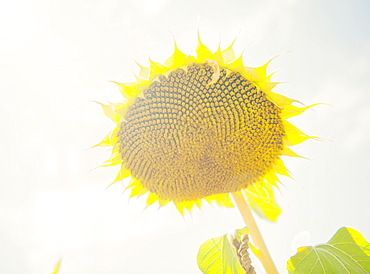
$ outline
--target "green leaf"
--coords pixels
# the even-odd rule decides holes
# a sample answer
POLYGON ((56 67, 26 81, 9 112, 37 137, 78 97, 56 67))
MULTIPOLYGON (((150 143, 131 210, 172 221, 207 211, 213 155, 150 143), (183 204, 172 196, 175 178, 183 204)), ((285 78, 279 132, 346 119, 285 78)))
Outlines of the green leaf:
POLYGON ((292 257, 288 260, 287 267, 289 273, 299 274, 312 273, 318 274, 323 273, 335 273, 366 274, 370 273, 370 245, 360 233, 354 229, 346 227, 342 227, 337 232, 328 243, 322 244, 312 247, 313 246, 299 248, 297 254, 292 257))
POLYGON ((280 207, 277 204, 275 199, 272 185, 267 183, 263 184, 256 183, 248 187, 245 192, 248 202, 251 207, 259 216, 272 222, 275 222, 278 217, 282 211, 280 207))
POLYGON ((240 265, 238 256, 236 250, 232 244, 232 240, 236 238, 239 242, 241 237, 244 233, 248 233, 248 228, 247 227, 235 230, 234 234, 227 234, 214 238, 210 239, 206 241, 200 246, 197 257, 198 266, 201 271, 205 274, 245 274, 245 271, 241 265, 240 265))

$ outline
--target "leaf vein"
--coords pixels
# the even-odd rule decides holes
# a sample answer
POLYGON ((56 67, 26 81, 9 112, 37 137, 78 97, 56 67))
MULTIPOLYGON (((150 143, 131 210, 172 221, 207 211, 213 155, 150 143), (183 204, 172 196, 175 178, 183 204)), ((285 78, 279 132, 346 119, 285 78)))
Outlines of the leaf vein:
POLYGON ((318 252, 317 252, 315 247, 313 247, 313 249, 317 256, 321 266, 324 272, 325 274, 326 272, 326 271, 324 267, 318 252))
MULTIPOLYGON (((361 264, 359 264, 357 260, 356 260, 350 255, 344 251, 339 248, 336 247, 336 246, 329 244, 323 244, 319 246, 329 246, 340 252, 348 257, 356 264, 365 272, 366 272, 366 271, 361 264)), ((339 261, 339 260, 336 256, 332 254, 328 251, 326 251, 334 257, 339 261)), ((320 249, 323 250, 325 249, 320 249)))
POLYGON ((336 259, 343 267, 347 272, 347 273, 351 273, 349 271, 345 266, 335 255, 328 251, 324 249, 319 249, 323 252, 326 252, 327 253, 336 259))

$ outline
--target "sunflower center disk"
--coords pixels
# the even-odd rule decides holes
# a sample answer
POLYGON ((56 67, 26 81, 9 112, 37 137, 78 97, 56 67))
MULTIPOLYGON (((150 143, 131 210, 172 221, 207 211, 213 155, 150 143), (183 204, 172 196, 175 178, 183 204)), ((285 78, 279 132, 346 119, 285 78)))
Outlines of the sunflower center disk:
POLYGON ((281 154, 283 147, 284 128, 281 121, 279 108, 267 99, 265 94, 256 88, 254 84, 237 73, 233 72, 227 74, 226 69, 220 67, 220 75, 217 82, 211 84, 213 73, 211 66, 205 63, 189 65, 186 71, 179 68, 170 72, 168 76, 161 76, 144 91, 145 99, 138 98, 128 111, 125 117, 126 121, 121 124, 119 133, 120 151, 125 167, 130 170, 133 177, 140 181, 142 186, 155 193, 162 199, 170 199, 178 202, 194 200, 216 194, 238 191, 257 181, 270 170, 281 154))

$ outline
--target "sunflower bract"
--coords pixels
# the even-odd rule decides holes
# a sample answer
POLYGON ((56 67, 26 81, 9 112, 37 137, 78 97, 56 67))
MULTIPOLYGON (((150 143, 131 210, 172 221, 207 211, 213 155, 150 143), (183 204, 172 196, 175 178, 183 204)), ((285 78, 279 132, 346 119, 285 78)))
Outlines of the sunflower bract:
POLYGON ((148 206, 158 200, 161 206, 172 200, 181 212, 185 209, 191 209, 194 204, 200 206, 200 202, 203 198, 209 202, 213 200, 223 206, 231 206, 228 193, 242 190, 255 183, 268 183, 276 186, 277 178, 276 173, 289 176, 280 158, 280 155, 297 156, 288 146, 297 144, 311 138, 297 129, 284 119, 300 114, 308 108, 299 108, 292 105, 294 100, 270 91, 277 83, 270 82, 270 76, 266 74, 267 63, 259 68, 244 67, 241 57, 235 58, 232 45, 223 51, 219 49, 213 53, 199 41, 196 56, 187 56, 175 46, 175 53, 163 64, 152 62, 149 68, 141 67, 137 83, 118 84, 127 102, 119 104, 103 105, 105 113, 118 125, 99 145, 113 147, 112 156, 105 165, 122 165, 115 182, 119 181, 131 175, 131 196, 139 196, 149 192, 147 202, 148 206))

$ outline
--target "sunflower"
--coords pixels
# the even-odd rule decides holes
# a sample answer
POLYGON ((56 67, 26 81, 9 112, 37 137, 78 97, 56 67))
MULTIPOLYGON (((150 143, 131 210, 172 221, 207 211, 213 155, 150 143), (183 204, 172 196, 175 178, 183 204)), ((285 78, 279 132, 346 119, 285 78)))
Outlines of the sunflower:
POLYGON ((254 195, 258 204, 259 193, 268 193, 270 198, 272 194, 271 186, 277 186, 278 179, 277 174, 290 176, 281 159, 282 155, 300 157, 289 148, 313 137, 306 135, 286 120, 302 113, 311 106, 301 108, 293 105, 294 100, 271 91, 279 83, 271 82, 271 74, 267 76, 266 69, 272 59, 262 66, 254 68, 244 66, 241 55, 235 58, 233 47, 234 42, 224 50, 218 49, 214 52, 204 45, 199 38, 195 56, 186 55, 175 45, 173 54, 162 64, 150 60, 150 67, 140 66, 140 71, 136 82, 128 83, 117 83, 124 98, 125 102, 106 105, 101 104, 106 115, 114 121, 116 126, 97 146, 112 146, 112 156, 103 166, 120 165, 119 173, 112 184, 131 176, 131 180, 127 188, 131 190, 130 197, 139 196, 148 193, 146 202, 148 206, 158 201, 161 207, 172 201, 183 215, 184 209, 191 210, 194 205, 201 207, 202 200, 224 206, 233 206, 228 193, 246 190, 252 200, 254 195))

